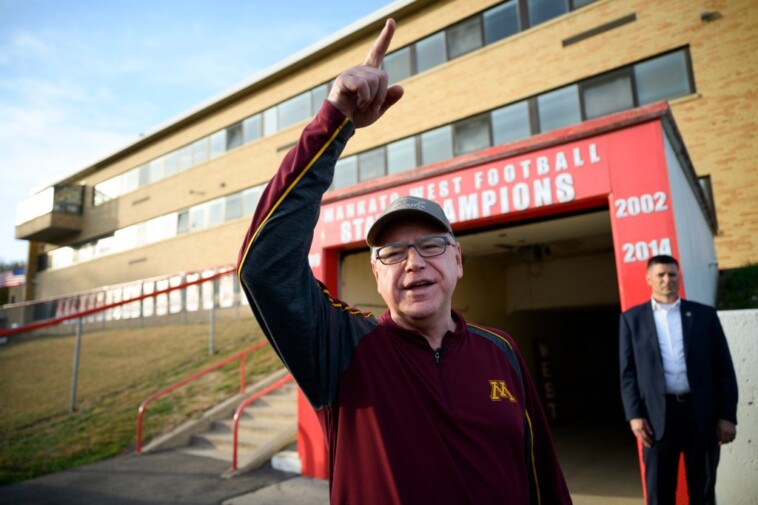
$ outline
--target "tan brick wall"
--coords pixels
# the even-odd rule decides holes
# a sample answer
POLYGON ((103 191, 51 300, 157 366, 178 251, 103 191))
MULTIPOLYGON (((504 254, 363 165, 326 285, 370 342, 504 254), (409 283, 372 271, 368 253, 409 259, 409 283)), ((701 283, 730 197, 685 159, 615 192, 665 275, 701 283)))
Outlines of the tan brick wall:
MULTIPOLYGON (((359 131, 346 149, 348 155, 534 95, 621 66, 680 47, 690 46, 697 94, 671 102, 672 111, 698 174, 711 174, 721 230, 716 240, 720 268, 731 268, 758 261, 758 180, 753 166, 758 158, 755 136, 757 116, 755 83, 758 79, 758 13, 752 0, 666 0, 603 0, 403 81, 406 97, 375 127, 359 131), (564 48, 562 40, 633 13, 638 20, 564 48), (701 21, 700 12, 718 9, 723 18, 709 22, 701 21)), ((140 189, 106 205, 85 210, 84 231, 76 242, 268 181, 285 152, 282 148, 295 142, 303 123, 229 152, 212 161, 140 189)), ((247 219, 58 271, 49 271, 39 275, 39 297, 135 278, 226 263, 234 259, 247 219), (144 256, 149 260, 128 266, 132 259, 144 256)), ((375 34, 374 30, 336 48, 328 57, 292 68, 276 83, 263 87, 171 134, 87 177, 90 186, 252 115, 336 76, 343 69, 361 62, 375 34)), ((399 29, 391 49, 399 48, 492 5, 496 0, 436 1, 420 11, 398 19, 399 29)))

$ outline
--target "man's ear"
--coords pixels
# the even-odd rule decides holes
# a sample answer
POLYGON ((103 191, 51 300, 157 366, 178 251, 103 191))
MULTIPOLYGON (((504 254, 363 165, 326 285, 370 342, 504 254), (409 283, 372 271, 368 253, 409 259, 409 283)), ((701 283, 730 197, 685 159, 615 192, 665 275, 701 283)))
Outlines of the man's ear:
POLYGON ((378 272, 376 264, 376 261, 372 260, 370 262, 373 275, 374 275, 376 281, 378 281, 378 272))
POLYGON ((463 275, 462 254, 462 250, 459 242, 456 242, 455 245, 456 258, 456 262, 458 270, 458 278, 460 279, 463 275))

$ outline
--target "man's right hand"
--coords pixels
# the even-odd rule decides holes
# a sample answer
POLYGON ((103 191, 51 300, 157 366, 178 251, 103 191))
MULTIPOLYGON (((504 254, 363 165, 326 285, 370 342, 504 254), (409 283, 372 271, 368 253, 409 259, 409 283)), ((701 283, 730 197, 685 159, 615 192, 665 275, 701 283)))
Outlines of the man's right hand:
POLYGON ((643 445, 648 448, 652 446, 653 440, 653 432, 647 420, 643 418, 634 418, 629 421, 631 429, 636 438, 640 439, 643 445))
POLYGON ((383 115, 386 110, 397 102, 403 95, 403 88, 397 84, 388 88, 388 78, 386 72, 380 68, 385 54, 389 46, 395 30, 395 23, 394 19, 388 19, 381 33, 372 46, 363 64, 349 69, 338 76, 328 96, 327 100, 352 121, 357 129, 372 124, 383 115))

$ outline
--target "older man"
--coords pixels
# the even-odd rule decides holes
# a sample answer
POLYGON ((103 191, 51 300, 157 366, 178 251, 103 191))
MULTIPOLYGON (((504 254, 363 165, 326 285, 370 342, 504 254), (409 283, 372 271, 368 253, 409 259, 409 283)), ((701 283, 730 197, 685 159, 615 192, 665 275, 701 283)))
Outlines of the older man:
POLYGON ((379 68, 396 27, 390 19, 362 64, 339 75, 320 112, 303 133, 264 192, 241 251, 238 271, 245 294, 261 327, 315 409, 329 447, 331 503, 565 504, 571 502, 536 391, 513 340, 503 332, 469 323, 451 307, 452 294, 463 271, 460 246, 442 209, 432 201, 411 197, 398 198, 387 207, 369 230, 367 241, 371 248, 371 264, 379 292, 390 309, 379 318, 355 309, 335 298, 313 276, 307 258, 323 195, 331 183, 337 158, 356 127, 369 126, 403 96, 401 86, 387 87, 387 75, 379 68))

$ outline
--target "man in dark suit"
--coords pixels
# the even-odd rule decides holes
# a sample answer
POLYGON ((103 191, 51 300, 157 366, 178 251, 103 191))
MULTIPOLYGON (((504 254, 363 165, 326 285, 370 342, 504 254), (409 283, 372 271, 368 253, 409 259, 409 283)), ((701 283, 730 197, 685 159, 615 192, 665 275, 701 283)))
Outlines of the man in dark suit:
POLYGON ((678 262, 673 257, 664 255, 652 257, 648 263, 646 279, 652 290, 652 299, 623 313, 620 319, 620 366, 622 399, 626 417, 634 434, 642 443, 648 505, 675 504, 675 499, 680 453, 684 453, 688 492, 691 504, 714 504, 716 471, 719 459, 720 445, 732 442, 736 434, 737 382, 726 338, 715 310, 705 305, 681 299, 679 295, 680 276, 678 262))

